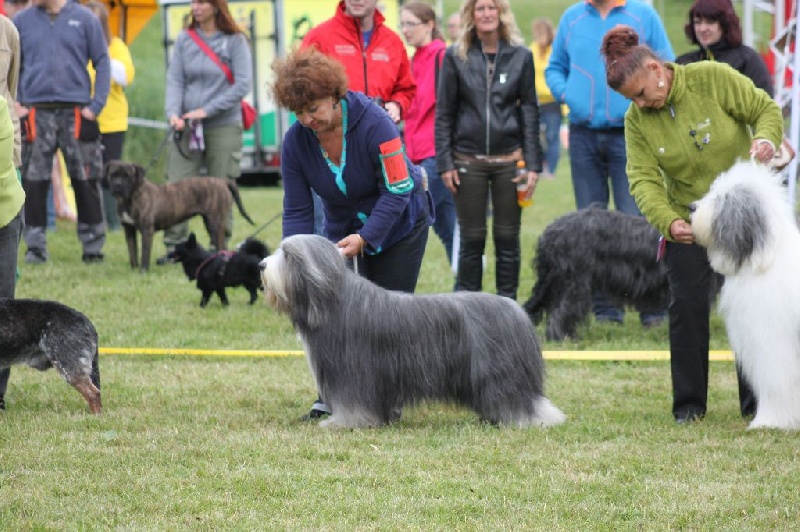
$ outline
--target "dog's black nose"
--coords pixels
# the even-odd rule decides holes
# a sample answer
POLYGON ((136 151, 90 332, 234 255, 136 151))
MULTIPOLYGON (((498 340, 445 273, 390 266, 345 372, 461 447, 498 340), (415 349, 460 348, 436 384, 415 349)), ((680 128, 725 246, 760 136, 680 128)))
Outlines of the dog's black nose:
POLYGON ((688 209, 690 213, 694 213, 696 211, 696 207, 697 208, 695 203, 691 203, 688 208, 688 209))

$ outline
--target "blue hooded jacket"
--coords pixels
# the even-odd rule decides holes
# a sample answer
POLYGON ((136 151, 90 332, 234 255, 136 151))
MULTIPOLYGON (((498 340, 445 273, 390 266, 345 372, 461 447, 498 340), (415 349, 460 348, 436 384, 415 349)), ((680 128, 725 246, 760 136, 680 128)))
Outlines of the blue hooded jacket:
POLYGON ((549 63, 545 71, 546 82, 556 100, 569 106, 569 122, 594 129, 624 127, 624 116, 630 104, 628 100, 611 89, 606 82, 606 63, 600 52, 603 38, 608 31, 619 25, 631 26, 639 34, 640 44, 648 45, 663 61, 673 61, 675 56, 662 22, 657 12, 650 6, 638 0, 618 0, 605 19, 601 19, 600 12, 587 0, 573 5, 564 12, 558 26, 549 63))
POLYGON ((283 139, 281 164, 284 193, 283 237, 313 233, 314 217, 312 189, 322 198, 325 217, 324 235, 335 243, 349 234, 358 233, 366 240, 368 253, 375 254, 399 241, 411 232, 422 209, 427 209, 428 194, 422 191, 422 176, 419 168, 411 163, 405 155, 397 128, 384 110, 362 93, 348 91, 345 98, 348 118, 346 134, 346 162, 342 176, 344 184, 337 184, 335 176, 322 153, 320 144, 312 130, 295 121, 283 139), (388 145, 402 150, 394 158, 407 168, 407 179, 394 183, 385 169, 389 163, 385 153, 388 145))

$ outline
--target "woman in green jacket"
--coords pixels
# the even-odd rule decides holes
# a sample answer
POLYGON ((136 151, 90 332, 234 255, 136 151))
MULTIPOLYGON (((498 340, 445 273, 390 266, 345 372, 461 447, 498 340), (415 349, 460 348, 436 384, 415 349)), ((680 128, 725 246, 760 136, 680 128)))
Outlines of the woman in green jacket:
POLYGON ((689 205, 707 192, 715 178, 739 160, 753 157, 764 164, 771 160, 783 134, 783 118, 779 108, 766 92, 756 88, 752 81, 725 64, 702 62, 684 66, 662 62, 648 47, 639 45, 638 35, 629 27, 619 26, 606 33, 601 50, 606 58, 607 80, 610 87, 633 102, 626 114, 625 127, 627 170, 631 192, 645 217, 666 239, 665 259, 672 296, 669 308, 670 319, 669 328, 673 393, 673 415, 678 423, 690 422, 706 415, 709 349, 710 286, 713 275, 705 249, 696 245, 689 220, 689 205))

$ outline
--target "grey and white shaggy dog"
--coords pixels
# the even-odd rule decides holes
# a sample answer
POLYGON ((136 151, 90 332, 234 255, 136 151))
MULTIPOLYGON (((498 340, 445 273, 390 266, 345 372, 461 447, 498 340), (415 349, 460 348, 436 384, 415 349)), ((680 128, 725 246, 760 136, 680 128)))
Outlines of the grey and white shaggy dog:
POLYGON ((22 299, 0 299, 0 368, 7 368, 16 364, 25 364, 38 370, 43 371, 53 367, 84 397, 93 413, 101 414, 100 376, 98 362, 98 336, 93 324, 86 316, 74 309, 54 301, 22 299))
POLYGON ((350 270, 334 244, 317 235, 295 235, 284 240, 278 249, 261 263, 265 298, 274 308, 288 315, 303 342, 309 365, 322 399, 332 408, 332 414, 320 426, 353 428, 384 425, 395 419, 402 407, 424 400, 446 400, 472 408, 482 420, 494 424, 516 426, 549 426, 562 422, 566 416, 543 395, 545 367, 539 343, 524 311, 510 299, 484 293, 464 292, 436 295, 414 295, 384 290, 350 270))
POLYGON ((523 306, 535 324, 539 324, 543 317, 547 316, 546 337, 550 340, 562 340, 568 337, 577 337, 577 326, 585 321, 592 307, 593 292, 602 290, 609 296, 636 307, 640 312, 664 309, 669 302, 670 292, 664 262, 656 260, 660 233, 643 218, 593 206, 560 217, 549 224, 539 238, 533 265, 537 276, 537 281, 527 302, 523 306))
POLYGON ((707 194, 690 207, 693 233, 697 242, 706 247, 711 267, 725 276, 719 305, 737 363, 753 390, 757 400, 756 413, 749 428, 767 427, 800 430, 800 274, 800 234, 786 191, 780 184, 781 178, 766 167, 749 162, 739 162, 715 180, 707 194))

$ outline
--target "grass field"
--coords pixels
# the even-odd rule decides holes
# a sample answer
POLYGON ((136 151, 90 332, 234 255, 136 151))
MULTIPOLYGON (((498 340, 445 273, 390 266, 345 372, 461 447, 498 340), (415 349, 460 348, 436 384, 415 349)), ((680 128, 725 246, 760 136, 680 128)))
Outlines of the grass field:
MULTIPOLYGON (((303 357, 101 355, 104 412, 99 418, 89 414, 83 399, 53 372, 14 369, 7 397, 8 411, 0 413, 0 530, 643 530, 794 530, 800 514, 798 436, 775 431, 749 431, 739 415, 732 362, 711 363, 708 417, 685 428, 672 422, 669 364, 663 361, 548 361, 547 395, 568 415, 567 423, 549 430, 509 430, 480 425, 473 413, 449 405, 429 404, 405 410, 401 422, 385 429, 331 432, 299 421, 316 393, 303 357)), ((63 222, 48 236, 52 262, 35 268, 21 262, 17 296, 59 300, 84 312, 95 322, 103 349, 125 348, 256 350, 300 350, 287 319, 260 302, 250 307, 244 289, 231 290, 227 309, 215 297, 207 309, 199 309, 200 293, 177 266, 154 267, 147 276, 129 270, 122 233, 109 233, 104 264, 82 265, 74 224, 63 222)), ((581 341, 543 344, 551 358, 564 351, 611 351, 664 352, 667 348, 666 326, 644 331, 631 311, 622 326, 589 323, 581 341)), ((574 208, 567 159, 563 159, 556 180, 541 182, 534 206, 524 211, 521 302, 535 282, 530 266, 536 239, 550 220, 574 208)), ((143 57, 132 95, 132 115, 159 119, 163 105, 163 64, 157 19, 134 46, 134 58, 143 57)), ((453 281, 441 244, 431 235, 419 285, 419 292, 449 292, 453 281)), ((280 188, 243 189, 244 204, 259 225, 281 210, 280 188)), ((128 157, 146 164, 160 139, 132 130, 128 157)), ((729 349, 720 318, 712 317, 712 350, 729 349)), ((529 15, 539 8, 556 10, 567 1, 513 2, 529 15)), ((273 247, 281 237, 277 222, 258 235, 273 247)), ((237 216, 233 243, 254 231, 237 216)), ((492 248, 484 288, 493 290, 492 248)), ((196 220, 192 226, 207 244, 207 238, 196 220)), ((684 5, 689 1, 668 0, 666 6, 684 5)), ((164 252, 158 237, 153 255, 164 252)))

